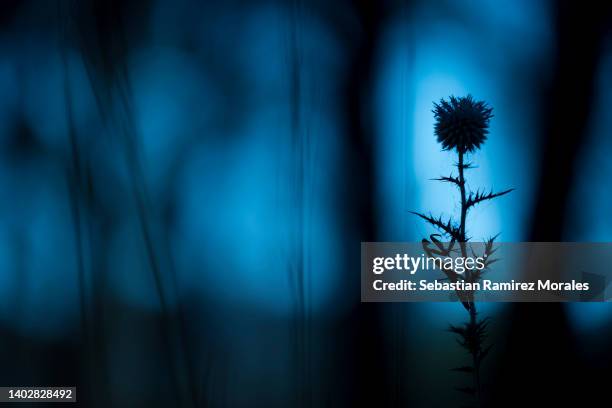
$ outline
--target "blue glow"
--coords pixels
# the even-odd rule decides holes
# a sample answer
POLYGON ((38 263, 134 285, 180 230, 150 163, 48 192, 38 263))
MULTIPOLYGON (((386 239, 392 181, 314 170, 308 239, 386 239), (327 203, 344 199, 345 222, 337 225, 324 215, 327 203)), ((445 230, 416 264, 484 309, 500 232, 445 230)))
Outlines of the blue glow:
MULTIPOLYGON (((216 145, 209 144, 194 153, 183 177, 179 230, 176 238, 177 248, 183 248, 180 257, 183 261, 182 268, 189 271, 186 280, 192 290, 196 287, 205 292, 207 297, 225 305, 245 305, 286 314, 292 311, 293 300, 288 272, 297 258, 293 235, 297 216, 291 196, 293 158, 289 153, 287 124, 281 127, 282 122, 269 125, 269 116, 259 113, 255 121, 246 126, 245 134, 236 136, 235 141, 219 141, 216 145)), ((312 285, 311 305, 316 311, 332 298, 338 282, 338 270, 343 261, 337 258, 342 239, 336 226, 330 194, 334 184, 333 159, 337 152, 333 144, 333 135, 328 134, 326 140, 328 144, 318 153, 317 166, 312 169, 305 185, 305 207, 303 211, 305 226, 304 245, 306 286, 312 285)), ((325 129, 319 128, 317 137, 323 137, 325 129)), ((271 111, 268 115, 275 116, 279 112, 271 111)))
MULTIPOLYGON (((602 63, 600 66, 595 88, 594 113, 591 120, 590 133, 590 138, 580 157, 572 202, 569 209, 572 215, 568 228, 568 240, 590 242, 612 242, 612 220, 609 214, 612 207, 612 192, 609 186, 609 176, 612 172, 612 140, 609 135, 609 131, 612 127, 612 117, 608 114, 612 101, 612 42, 608 42, 602 63)), ((589 330, 597 328, 604 324, 609 323, 612 318, 612 305, 608 303, 581 304, 577 303, 568 305, 568 312, 575 328, 579 330, 589 330)))
MULTIPOLYGON (((451 174, 456 159, 452 153, 442 151, 433 134, 433 103, 451 95, 462 96, 470 94, 489 103, 494 109, 489 138, 482 149, 470 158, 478 167, 467 172, 468 187, 501 189, 520 187, 510 195, 480 206, 470 212, 467 232, 476 242, 501 232, 499 241, 522 241, 526 233, 525 216, 530 209, 533 185, 531 176, 538 147, 533 145, 536 134, 535 118, 529 113, 530 99, 535 96, 527 89, 516 91, 515 74, 522 64, 535 63, 545 64, 550 40, 550 26, 544 23, 547 11, 544 6, 522 1, 520 7, 513 2, 478 1, 459 5, 456 10, 463 18, 453 19, 429 2, 419 2, 412 20, 398 20, 388 28, 383 41, 382 63, 377 84, 377 124, 381 138, 376 146, 378 191, 377 196, 381 208, 381 241, 414 241, 433 233, 433 229, 408 212, 415 211, 458 216, 458 193, 450 186, 430 179, 451 174)), ((431 305, 430 316, 446 321, 462 311, 458 305, 431 305)), ((487 312, 493 312, 499 304, 484 305, 487 312)))

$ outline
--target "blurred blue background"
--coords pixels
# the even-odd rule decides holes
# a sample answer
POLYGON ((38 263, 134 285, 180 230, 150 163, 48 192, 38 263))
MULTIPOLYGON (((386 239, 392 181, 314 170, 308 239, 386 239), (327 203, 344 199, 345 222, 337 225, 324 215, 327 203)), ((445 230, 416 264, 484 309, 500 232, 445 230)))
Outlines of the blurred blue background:
MULTIPOLYGON (((467 174, 470 188, 517 189, 510 195, 479 207, 470 214, 468 234, 478 240, 500 233, 500 242, 543 240, 534 230, 545 179, 540 165, 566 153, 549 149, 551 89, 563 88, 563 4, 546 1, 392 1, 380 2, 265 1, 206 4, 185 0, 91 2, 7 2, 2 8, 0 40, 0 192, 0 323, 5 348, 20 347, 2 368, 3 384, 77 382, 82 390, 106 389, 104 400, 86 400, 90 405, 145 406, 170 403, 187 406, 290 406, 355 405, 354 387, 374 360, 381 370, 403 370, 409 378, 390 399, 434 406, 454 401, 452 390, 440 392, 438 380, 463 357, 444 328, 466 318, 457 304, 393 305, 365 310, 359 303, 359 242, 364 241, 416 241, 434 232, 408 211, 457 214, 457 196, 450 186, 429 180, 450 173, 455 158, 441 150, 433 135, 433 103, 451 95, 473 95, 494 107, 489 140, 471 159, 478 167, 467 174), (65 355, 71 363, 60 369, 51 358, 23 365, 18 356, 65 355), (362 356, 371 343, 382 348, 386 357, 362 356), (430 362, 415 369, 396 362, 403 358, 430 362), (380 338, 357 341, 366 332, 380 338)), ((587 109, 556 143, 575 140, 571 177, 553 181, 567 186, 558 235, 547 240, 610 242, 612 195, 607 176, 612 166, 612 123, 606 111, 612 99, 612 43, 606 30, 600 30, 587 109)), ((576 344, 589 345, 591 358, 607 348, 592 339, 611 325, 609 305, 564 305, 559 309, 576 344)), ((503 338, 512 329, 510 305, 485 305, 480 312, 497 319, 492 332, 503 338)))

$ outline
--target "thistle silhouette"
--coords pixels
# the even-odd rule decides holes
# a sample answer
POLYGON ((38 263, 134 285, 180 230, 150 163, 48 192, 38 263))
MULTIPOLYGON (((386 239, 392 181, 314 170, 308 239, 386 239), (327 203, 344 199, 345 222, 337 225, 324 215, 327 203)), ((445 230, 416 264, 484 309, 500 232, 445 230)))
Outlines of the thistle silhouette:
POLYGON ((472 152, 480 148, 486 139, 489 121, 492 116, 492 109, 484 101, 475 101, 471 95, 458 98, 451 96, 448 101, 442 99, 439 104, 434 103, 434 108, 433 112, 436 120, 435 128, 435 132, 438 142, 440 142, 445 150, 450 150, 455 149, 461 153, 472 152))
MULTIPOLYGON (((492 108, 483 101, 476 101, 470 94, 465 97, 451 96, 448 101, 443 99, 438 103, 434 103, 435 133, 444 150, 455 151, 458 156, 457 166, 458 176, 451 175, 433 179, 454 184, 460 190, 460 219, 458 224, 452 217, 445 220, 441 217, 412 212, 437 229, 441 233, 430 235, 429 239, 422 239, 424 251, 431 257, 447 257, 459 253, 464 258, 468 256, 466 229, 467 216, 470 209, 480 203, 505 195, 514 189, 511 189, 496 193, 492 191, 466 191, 465 171, 472 168, 472 163, 465 163, 465 155, 477 151, 486 140, 489 129, 489 122, 492 117, 492 108), (446 244, 442 242, 442 238, 448 238, 450 242, 446 244)), ((480 372, 481 364, 491 349, 492 345, 485 346, 489 318, 479 319, 473 291, 457 291, 456 293, 464 308, 469 314, 469 321, 459 326, 450 325, 449 331, 458 335, 458 342, 472 357, 472 365, 454 368, 451 370, 471 375, 473 383, 471 387, 462 387, 456 389, 474 397, 478 406, 482 406, 482 390, 480 372)), ((451 269, 443 269, 448 281, 455 282, 463 280, 470 283, 477 283, 495 260, 492 256, 495 251, 494 244, 497 235, 488 239, 484 245, 484 269, 467 269, 463 275, 451 269)), ((476 256, 473 248, 471 248, 472 255, 476 256)))

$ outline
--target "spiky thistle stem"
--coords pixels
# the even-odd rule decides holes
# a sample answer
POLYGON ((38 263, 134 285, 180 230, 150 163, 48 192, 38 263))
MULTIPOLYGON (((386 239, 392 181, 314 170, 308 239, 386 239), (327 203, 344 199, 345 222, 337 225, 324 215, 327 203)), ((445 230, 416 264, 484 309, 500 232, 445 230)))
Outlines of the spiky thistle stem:
MULTIPOLYGON (((458 185, 460 190, 461 200, 461 208, 459 232, 460 232, 460 245, 462 257, 467 257, 466 242, 466 223, 468 207, 466 197, 466 190, 465 186, 466 182, 464 172, 465 168, 464 161, 464 152, 459 150, 458 155, 458 165, 459 181, 458 185)), ((481 406, 480 373, 480 365, 479 352, 480 347, 470 350, 473 362, 473 376, 474 390, 478 406, 481 406)), ((477 323, 477 311, 475 302, 472 301, 468 303, 469 307, 468 311, 470 316, 469 327, 475 327, 477 323)), ((467 274, 471 273, 468 269, 467 274)))
MULTIPOLYGON (((451 256, 454 244, 459 243, 461 255, 464 259, 468 257, 467 243, 469 239, 466 234, 468 213, 470 209, 480 203, 491 200, 509 193, 513 189, 497 192, 483 190, 467 191, 465 171, 473 167, 465 162, 465 153, 477 151, 487 138, 489 122, 492 116, 492 108, 483 101, 477 101, 469 95, 465 97, 451 97, 447 100, 442 99, 439 104, 434 103, 435 133, 444 150, 455 151, 458 155, 457 167, 459 176, 440 177, 434 180, 455 184, 459 190, 461 197, 461 210, 459 224, 455 223, 452 216, 447 220, 437 217, 420 213, 414 213, 441 232, 430 236, 430 240, 423 239, 424 250, 430 255, 451 256), (438 239, 445 235, 450 241, 447 247, 438 239), (430 249, 430 245, 434 246, 435 250, 430 249)), ((482 407, 481 364, 492 346, 483 347, 487 334, 488 318, 479 320, 473 292, 457 292, 457 294, 463 306, 469 314, 469 321, 459 326, 450 326, 449 330, 457 335, 459 343, 468 351, 472 358, 472 366, 454 368, 453 371, 472 374, 473 386, 457 389, 474 396, 477 406, 482 407)), ((481 278, 483 270, 489 267, 495 260, 490 257, 495 251, 493 244, 496 236, 487 240, 484 252, 485 268, 481 270, 466 269, 464 277, 453 269, 444 271, 448 279, 455 281, 462 279, 474 283, 481 278)))

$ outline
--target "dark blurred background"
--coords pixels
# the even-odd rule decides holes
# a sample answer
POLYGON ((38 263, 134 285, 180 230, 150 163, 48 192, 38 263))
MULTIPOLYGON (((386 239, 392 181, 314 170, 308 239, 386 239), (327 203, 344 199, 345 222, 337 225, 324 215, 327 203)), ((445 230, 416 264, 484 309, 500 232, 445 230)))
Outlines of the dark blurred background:
MULTIPOLYGON (((451 370, 468 357, 445 328, 466 318, 459 304, 361 304, 359 296, 360 241, 417 241, 432 232, 410 210, 450 213, 457 210, 453 189, 428 180, 449 173, 454 159, 434 141, 432 103, 450 95, 472 94, 494 107, 490 139, 472 159, 479 167, 469 172, 470 187, 517 188, 512 194, 471 212, 467 232, 476 240, 500 233, 500 241, 612 241, 612 115, 612 7, 601 2, 507 0, 323 1, 237 1, 142 0, 3 1, 0 11, 0 386, 76 385, 81 407, 339 407, 343 406, 424 407, 467 405, 471 401, 456 390, 466 380, 451 370)), ((606 304, 485 304, 480 313, 491 318, 493 352, 483 367, 487 401, 492 406, 592 404, 606 399, 612 365, 612 308, 606 304)))

